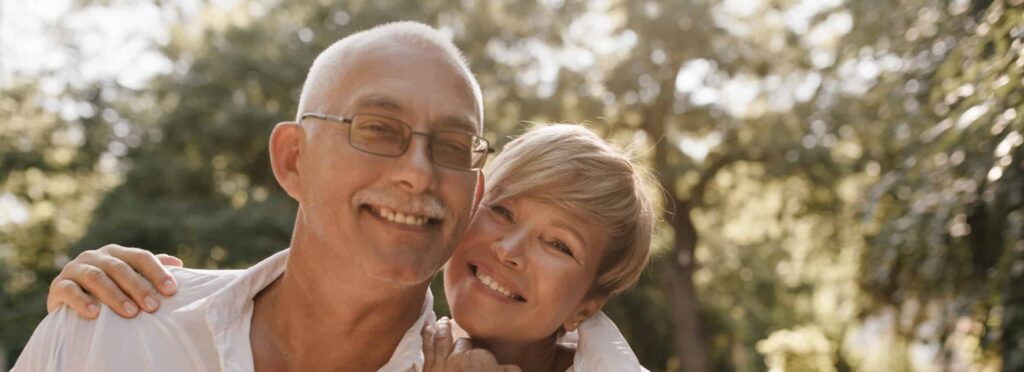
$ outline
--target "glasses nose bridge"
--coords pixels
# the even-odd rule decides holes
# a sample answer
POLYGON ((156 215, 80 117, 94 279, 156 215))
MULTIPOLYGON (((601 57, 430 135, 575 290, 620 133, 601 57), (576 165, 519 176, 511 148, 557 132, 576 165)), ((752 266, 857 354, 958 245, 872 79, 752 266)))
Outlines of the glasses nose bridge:
POLYGON ((404 156, 413 147, 413 143, 416 136, 420 136, 424 138, 425 142, 425 148, 427 159, 434 163, 432 147, 433 145, 433 134, 426 132, 414 131, 410 131, 410 135, 406 141, 403 152, 403 153, 398 156, 404 156))
POLYGON ((410 135, 408 141, 411 143, 415 136, 420 136, 424 137, 427 142, 428 146, 430 144, 434 136, 430 133, 428 132, 414 131, 410 131, 410 135))

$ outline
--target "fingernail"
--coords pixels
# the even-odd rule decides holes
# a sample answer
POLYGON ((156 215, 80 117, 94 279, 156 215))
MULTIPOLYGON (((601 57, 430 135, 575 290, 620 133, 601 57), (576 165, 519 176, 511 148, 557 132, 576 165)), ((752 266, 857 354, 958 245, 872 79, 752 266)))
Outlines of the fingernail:
POLYGON ((147 311, 154 311, 157 309, 158 305, 157 301, 151 296, 146 296, 144 299, 145 304, 147 311))
POLYGON ((87 307, 88 312, 93 316, 97 316, 99 312, 99 308, 97 305, 93 304, 88 304, 87 307))
POLYGON ((138 312, 138 308, 133 302, 129 300, 124 302, 123 305, 124 310, 129 314, 127 315, 133 315, 137 313, 138 312))
POLYGON ((175 284, 172 280, 168 279, 163 282, 163 289, 167 292, 174 292, 176 288, 175 284))

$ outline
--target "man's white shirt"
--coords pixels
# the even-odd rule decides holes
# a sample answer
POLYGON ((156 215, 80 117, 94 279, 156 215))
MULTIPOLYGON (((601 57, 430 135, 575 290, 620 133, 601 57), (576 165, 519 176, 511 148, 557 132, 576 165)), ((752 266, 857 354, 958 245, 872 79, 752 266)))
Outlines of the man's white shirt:
MULTIPOLYGON (((245 270, 201 270, 170 268, 178 282, 178 294, 162 299, 160 310, 151 314, 143 312, 133 319, 124 319, 105 306, 96 320, 81 319, 69 308, 65 306, 45 318, 38 327, 11 371, 254 371, 250 339, 250 329, 253 312, 253 298, 285 271, 289 250, 284 250, 245 270)), ((428 289, 419 318, 407 331, 389 361, 378 371, 422 371, 424 360, 422 349, 421 328, 425 322, 433 323, 436 319, 432 310, 433 298, 428 289)))

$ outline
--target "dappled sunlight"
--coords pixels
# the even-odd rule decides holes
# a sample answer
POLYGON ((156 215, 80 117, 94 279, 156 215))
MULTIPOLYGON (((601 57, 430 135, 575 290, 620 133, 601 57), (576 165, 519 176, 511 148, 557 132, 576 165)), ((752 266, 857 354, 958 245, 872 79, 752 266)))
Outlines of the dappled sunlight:
POLYGON ((882 3, 847 0, 542 1, 480 0, 440 1, 253 2, 237 0, 164 2, 14 1, 0 4, 0 305, 0 338, 0 350, 12 361, 45 311, 43 294, 58 268, 81 251, 114 242, 174 254, 197 268, 237 268, 249 265, 288 245, 296 203, 281 191, 269 167, 268 136, 276 123, 293 119, 306 69, 319 51, 342 36, 389 21, 412 19, 434 25, 460 47, 482 87, 486 122, 483 135, 497 149, 528 128, 550 121, 584 122, 618 146, 628 149, 659 181, 652 191, 660 210, 652 264, 635 289, 610 300, 606 308, 645 366, 655 371, 1009 371, 1024 367, 1024 154, 1024 0, 902 0, 882 3))

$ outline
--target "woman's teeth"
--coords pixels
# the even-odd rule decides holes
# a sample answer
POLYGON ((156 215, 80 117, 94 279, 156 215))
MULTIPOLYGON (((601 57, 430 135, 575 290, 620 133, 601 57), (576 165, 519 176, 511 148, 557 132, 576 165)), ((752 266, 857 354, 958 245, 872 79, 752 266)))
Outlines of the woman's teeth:
POLYGON ((417 226, 425 225, 429 221, 428 217, 417 216, 411 215, 381 207, 370 209, 377 215, 392 222, 401 224, 417 226))
POLYGON ((491 277, 483 273, 478 270, 475 276, 489 288, 494 291, 499 293, 506 297, 511 299, 518 300, 518 296, 514 295, 511 291, 503 286, 491 277))

